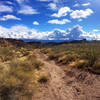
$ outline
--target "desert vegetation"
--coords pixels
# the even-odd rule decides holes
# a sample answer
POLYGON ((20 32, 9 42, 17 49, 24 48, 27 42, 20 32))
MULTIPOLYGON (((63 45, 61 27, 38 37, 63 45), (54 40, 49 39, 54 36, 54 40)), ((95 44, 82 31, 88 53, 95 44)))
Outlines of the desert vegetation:
MULTIPOLYGON (((68 96, 71 98, 71 97, 75 96, 71 93, 72 96, 68 95, 65 94, 67 93, 65 92, 70 93, 68 89, 71 87, 66 87, 65 80, 68 75, 71 77, 75 76, 73 74, 78 74, 75 77, 75 80, 79 79, 77 77, 92 75, 95 75, 92 73, 99 74, 100 74, 100 42, 78 43, 37 43, 33 42, 29 43, 25 43, 24 41, 13 40, 9 40, 3 39, 4 40, 0 40, 0 100, 39 100, 38 98, 39 94, 41 99, 42 100, 44 100, 44 96, 47 100, 51 100, 48 98, 53 96, 53 92, 55 94, 59 93, 59 96, 57 97, 54 96, 54 100, 58 100, 57 98, 61 96, 62 100, 65 100, 66 96, 68 96), (75 69, 75 71, 68 70, 66 69, 70 67, 75 69), (66 71, 62 69, 63 65, 65 67, 66 71), (63 92, 65 95, 65 97, 62 96, 63 92), (37 95, 36 99, 33 98, 35 98, 35 94, 37 95), (60 93, 57 91, 61 89, 60 93), (51 91, 54 89, 56 91, 51 91), (43 96, 40 95, 41 94, 42 92, 43 96), (86 74, 88 71, 88 75, 86 74), (79 72, 80 75, 78 75, 79 72), (53 62, 55 61, 56 63, 53 62)), ((71 86, 70 80, 67 79, 68 82, 71 86)), ((71 81, 74 81, 74 77, 73 80, 71 81)), ((94 76, 97 77, 99 76, 94 76)))
POLYGON ((44 46, 45 47, 41 49, 41 52, 46 54, 48 55, 48 59, 53 60, 57 63, 63 65, 67 65, 69 66, 78 68, 84 70, 82 69, 89 71, 90 71, 94 73, 98 73, 99 75, 100 71, 100 43, 95 42, 92 42, 88 43, 67 43, 67 44, 65 43, 57 45, 49 45, 51 44, 44 46))
POLYGON ((32 97, 35 93, 39 84, 43 83, 43 82, 47 81, 47 78, 44 73, 42 69, 44 65, 43 63, 38 60, 34 52, 34 46, 33 48, 30 46, 17 46, 9 44, 9 45, 2 46, 1 44, 0 49, 0 100, 26 100, 32 97))

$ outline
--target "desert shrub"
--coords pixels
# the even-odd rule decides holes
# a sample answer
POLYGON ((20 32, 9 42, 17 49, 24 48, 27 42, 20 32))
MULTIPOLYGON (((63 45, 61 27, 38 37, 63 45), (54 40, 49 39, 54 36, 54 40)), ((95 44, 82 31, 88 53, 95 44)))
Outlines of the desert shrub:
POLYGON ((14 55, 12 51, 7 47, 3 48, 1 48, 0 51, 0 57, 2 62, 10 60, 12 60, 12 57, 14 57, 14 55))
MULTIPOLYGON (((38 61, 34 58, 36 56, 32 56, 23 61, 18 59, 15 59, 8 63, 10 64, 5 67, 3 65, 3 69, 5 69, 1 71, 0 76, 0 96, 1 100, 5 100, 6 97, 6 100, 11 100, 11 97, 14 100, 13 97, 15 97, 17 95, 16 99, 17 98, 24 97, 32 96, 35 90, 38 83, 38 77, 39 75, 37 70, 35 69, 40 68, 38 67, 42 65, 42 63, 38 61), (5 68, 6 68, 8 67, 8 68, 6 71, 5 68)), ((0 68, 2 69, 2 65, 0 68)))
POLYGON ((32 55, 28 56, 27 60, 31 61, 30 62, 34 67, 35 68, 39 70, 41 66, 45 65, 41 62, 39 61, 38 61, 35 55, 32 55))
POLYGON ((33 61, 36 60, 36 55, 29 55, 27 58, 27 60, 33 61))
POLYGON ((44 48, 39 50, 41 51, 40 52, 45 54, 49 54, 47 53, 51 52, 51 48, 44 48))
POLYGON ((91 71, 95 73, 100 74, 100 61, 98 61, 100 60, 96 61, 92 68, 90 68, 90 72, 91 71))
POLYGON ((81 58, 84 59, 88 60, 88 67, 93 67, 93 66, 95 63, 99 58, 99 53, 97 52, 92 48, 93 49, 88 50, 90 51, 85 51, 85 54, 84 52, 82 56, 81 54, 81 58))
POLYGON ((89 60, 80 60, 76 61, 76 67, 80 69, 86 69, 86 67, 87 67, 89 62, 87 61, 89 60))
POLYGON ((44 48, 39 51, 42 53, 47 54, 48 52, 48 50, 44 48))
MULTIPOLYGON (((98 42, 99 43, 93 42, 89 42, 91 43, 74 43, 74 44, 72 43, 55 45, 54 46, 50 45, 52 46, 48 45, 44 48, 47 49, 51 48, 49 49, 51 50, 47 53, 49 57, 48 58, 52 60, 54 60, 58 63, 65 64, 70 64, 71 66, 74 65, 78 67, 78 68, 85 69, 92 69, 96 68, 96 64, 95 64, 98 60, 99 58, 100 60, 100 43, 98 42), (80 62, 81 61, 83 62, 80 62)), ((98 64, 97 66, 99 67, 98 64)))
MULTIPOLYGON (((13 99, 14 100, 13 94, 16 94, 14 92, 14 88, 12 87, 7 87, 4 86, 0 87, 0 100, 12 100, 13 99)), ((15 98, 15 100, 16 100, 16 99, 15 98)))
POLYGON ((23 53, 23 56, 28 56, 29 54, 29 52, 27 51, 23 53))
POLYGON ((48 77, 46 76, 41 76, 38 81, 38 82, 42 84, 42 83, 46 83, 48 81, 48 77))
POLYGON ((35 63, 33 64, 35 68, 39 70, 41 66, 45 65, 41 62, 39 61, 35 61, 37 62, 33 62, 35 63))
POLYGON ((66 54, 68 55, 64 55, 60 57, 59 56, 58 63, 66 64, 69 64, 70 62, 74 61, 79 57, 75 54, 66 54))
POLYGON ((8 65, 3 65, 3 63, 1 67, 0 65, 0 68, 2 68, 2 70, 0 70, 0 100, 11 100, 11 98, 13 95, 14 93, 15 95, 15 91, 14 91, 17 85, 18 81, 18 79, 16 77, 12 76, 9 75, 9 69, 8 65))
POLYGON ((57 55, 53 53, 49 53, 51 54, 48 54, 48 59, 53 60, 55 60, 57 57, 57 55))

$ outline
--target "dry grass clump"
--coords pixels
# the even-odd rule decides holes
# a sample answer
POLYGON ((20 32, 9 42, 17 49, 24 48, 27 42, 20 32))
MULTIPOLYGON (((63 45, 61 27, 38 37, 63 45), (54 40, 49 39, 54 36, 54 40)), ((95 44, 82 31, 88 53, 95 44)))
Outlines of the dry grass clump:
POLYGON ((62 44, 51 46, 53 45, 48 45, 44 48, 47 49, 46 54, 48 54, 48 58, 51 60, 55 60, 58 63, 63 64, 65 64, 63 65, 68 64, 72 66, 76 66, 77 68, 91 70, 91 71, 96 73, 99 72, 100 74, 100 65, 98 64, 97 63, 99 63, 98 62, 100 58, 100 43, 96 43, 95 42, 91 43, 77 43, 71 44, 73 43, 66 44, 62 44), (50 49, 48 52, 49 47, 50 49), (98 65, 96 67, 96 64, 98 65))
POLYGON ((46 54, 49 52, 51 52, 51 48, 43 48, 39 50, 41 51, 39 52, 46 54))
POLYGON ((28 60, 30 60, 30 62, 34 67, 35 68, 39 70, 40 68, 41 70, 41 68, 44 64, 41 62, 37 60, 35 55, 29 55, 27 59, 28 60))
POLYGON ((60 57, 59 57, 57 62, 63 64, 69 64, 71 62, 76 60, 78 56, 75 54, 66 54, 68 55, 64 55, 60 57))
POLYGON ((64 64, 69 64, 71 62, 76 60, 77 58, 78 60, 79 55, 78 55, 74 53, 68 53, 62 52, 60 53, 52 53, 48 54, 48 58, 51 60, 55 60, 57 63, 64 64))
POLYGON ((14 57, 14 55, 12 51, 7 47, 5 48, 0 48, 0 58, 1 62, 6 62, 4 61, 12 60, 12 57, 14 57))
POLYGON ((5 100, 6 97, 6 100, 11 100, 10 96, 11 98, 13 95, 17 95, 20 99, 20 97, 25 95, 26 96, 30 95, 28 94, 32 95, 30 94, 34 93, 34 89, 36 85, 36 77, 35 70, 34 66, 31 65, 29 61, 22 62, 22 61, 15 60, 13 61, 9 64, 10 69, 9 70, 6 74, 2 75, 2 78, 0 80, 0 98, 1 96, 2 100, 5 100))
POLYGON ((44 64, 37 60, 37 59, 35 55, 28 55, 24 60, 19 58, 14 59, 10 61, 6 64, 6 63, 0 65, 0 100, 20 100, 21 96, 24 100, 24 98, 28 97, 28 98, 32 96, 34 93, 38 84, 38 81, 40 76, 39 75, 39 71, 37 70, 41 69, 41 65, 42 67, 43 65, 44 64))
POLYGON ((100 60, 99 60, 95 62, 92 68, 90 66, 90 70, 94 73, 100 74, 100 60))
POLYGON ((60 55, 55 54, 51 52, 51 53, 48 54, 48 59, 52 60, 56 60, 59 56, 60 55))
POLYGON ((86 60, 75 60, 77 61, 70 62, 69 66, 74 67, 78 67, 76 68, 82 69, 86 68, 88 65, 88 61, 86 60))

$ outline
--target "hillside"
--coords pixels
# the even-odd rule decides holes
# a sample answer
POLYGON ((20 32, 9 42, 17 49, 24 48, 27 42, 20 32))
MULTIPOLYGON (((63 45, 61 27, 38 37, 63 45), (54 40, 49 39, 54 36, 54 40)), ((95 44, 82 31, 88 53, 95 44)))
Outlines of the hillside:
POLYGON ((99 100, 100 98, 100 86, 99 88, 100 80, 100 62, 99 64, 100 58, 100 53, 99 55, 100 47, 100 43, 95 41, 91 42, 81 41, 76 41, 57 43, 51 43, 31 42, 24 42, 23 40, 9 39, 0 38, 0 90, 0 100, 99 100))

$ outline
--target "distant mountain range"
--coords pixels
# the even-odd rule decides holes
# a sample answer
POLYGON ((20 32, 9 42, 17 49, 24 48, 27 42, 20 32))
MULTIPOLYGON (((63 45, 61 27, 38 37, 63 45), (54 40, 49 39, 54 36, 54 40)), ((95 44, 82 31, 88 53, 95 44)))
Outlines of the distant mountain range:
POLYGON ((43 44, 41 43, 45 44, 49 44, 47 43, 52 44, 57 44, 70 43, 81 43, 85 42, 83 43, 94 42, 100 42, 99 40, 97 41, 98 40, 89 41, 85 39, 81 40, 74 40, 70 41, 66 40, 68 41, 64 40, 38 40, 28 39, 22 40, 18 39, 4 38, 0 38, 0 45, 4 46, 13 45, 20 46, 24 46, 28 44, 43 44))

